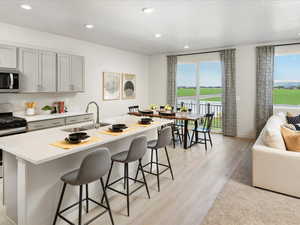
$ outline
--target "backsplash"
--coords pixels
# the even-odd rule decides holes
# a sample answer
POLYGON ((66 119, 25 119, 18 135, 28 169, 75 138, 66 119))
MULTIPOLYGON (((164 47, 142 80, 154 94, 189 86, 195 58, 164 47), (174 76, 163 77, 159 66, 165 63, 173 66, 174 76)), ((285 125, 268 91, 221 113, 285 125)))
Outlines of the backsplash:
POLYGON ((76 105, 72 104, 72 100, 76 97, 76 93, 70 93, 58 94, 54 93, 26 94, 14 94, 8 93, 10 94, 0 94, 0 103, 8 103, 12 104, 14 113, 15 112, 24 112, 25 110, 25 103, 28 102, 36 102, 37 104, 36 109, 36 113, 39 113, 42 107, 46 105, 52 105, 54 102, 59 101, 64 101, 67 108, 71 108, 72 106, 72 111, 76 111, 83 110, 79 107, 76 107, 76 105))

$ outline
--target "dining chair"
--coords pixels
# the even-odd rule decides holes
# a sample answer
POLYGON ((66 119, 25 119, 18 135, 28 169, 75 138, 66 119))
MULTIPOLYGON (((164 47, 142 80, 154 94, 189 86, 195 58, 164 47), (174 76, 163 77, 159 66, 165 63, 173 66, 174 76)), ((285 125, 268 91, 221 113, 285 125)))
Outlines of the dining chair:
POLYGON ((139 106, 137 105, 133 106, 129 106, 128 108, 129 112, 138 112, 139 108, 139 106))
POLYGON ((200 144, 204 144, 205 145, 205 149, 207 152, 207 141, 209 141, 212 148, 213 143, 212 145, 211 131, 212 123, 214 117, 214 113, 207 113, 204 117, 203 123, 200 127, 199 121, 196 121, 198 124, 197 128, 194 128, 192 134, 190 146, 191 146, 198 143, 200 144), (199 133, 203 134, 203 137, 199 137, 199 133), (195 136, 195 141, 194 139, 195 136))

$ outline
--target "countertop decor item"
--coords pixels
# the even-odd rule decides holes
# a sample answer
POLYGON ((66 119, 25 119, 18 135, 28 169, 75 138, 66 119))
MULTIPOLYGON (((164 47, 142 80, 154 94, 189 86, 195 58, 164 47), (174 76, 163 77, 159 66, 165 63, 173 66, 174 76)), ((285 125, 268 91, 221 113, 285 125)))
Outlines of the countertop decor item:
POLYGON ((122 99, 135 99, 136 97, 136 75, 134 74, 123 74, 122 85, 122 99))
POLYGON ((121 74, 120 73, 110 72, 104 72, 103 75, 103 100, 116 100, 120 99, 120 78, 121 74))
POLYGON ((35 115, 35 111, 36 103, 34 102, 27 102, 25 103, 26 107, 26 115, 32 116, 30 115, 35 115))
POLYGON ((53 110, 53 107, 48 105, 45 105, 42 109, 41 107, 42 112, 47 115, 51 114, 53 110))

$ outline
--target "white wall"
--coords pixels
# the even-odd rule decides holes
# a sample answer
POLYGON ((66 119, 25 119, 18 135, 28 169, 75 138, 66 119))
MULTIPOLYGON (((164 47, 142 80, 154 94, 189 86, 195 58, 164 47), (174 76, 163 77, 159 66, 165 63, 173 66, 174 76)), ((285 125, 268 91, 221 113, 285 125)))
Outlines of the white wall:
MULTIPOLYGON (((256 99, 255 90, 256 85, 255 70, 255 46, 241 46, 236 48, 236 71, 237 103, 237 134, 239 137, 254 138, 255 136, 255 97, 256 99)), ((166 104, 166 91, 165 87, 167 86, 167 76, 166 55, 154 55, 150 57, 149 77, 151 77, 150 82, 149 102, 151 103, 166 104)))
POLYGON ((59 52, 64 52, 84 56, 86 69, 85 93, 71 94, 0 94, 0 103, 10 102, 13 103, 16 111, 24 110, 24 103, 27 101, 37 101, 40 108, 46 104, 50 104, 54 101, 61 100, 65 100, 70 111, 84 110, 88 101, 95 100, 100 104, 102 117, 107 117, 124 114, 128 111, 127 106, 137 104, 142 105, 148 105, 148 56, 138 54, 112 48, 98 45, 91 43, 70 38, 33 30, 6 24, 0 22, 0 43, 28 47, 38 48, 52 50, 59 52), (106 71, 109 72, 123 72, 136 74, 137 82, 137 98, 134 100, 128 100, 102 101, 102 73, 106 71))

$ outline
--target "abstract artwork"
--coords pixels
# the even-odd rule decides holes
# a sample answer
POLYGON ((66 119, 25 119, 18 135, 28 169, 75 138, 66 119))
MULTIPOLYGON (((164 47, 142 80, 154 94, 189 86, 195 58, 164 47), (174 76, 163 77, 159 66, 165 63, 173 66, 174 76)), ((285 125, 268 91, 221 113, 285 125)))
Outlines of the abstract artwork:
POLYGON ((116 100, 120 99, 120 83, 121 75, 120 73, 108 72, 104 72, 103 75, 103 100, 116 100))
POLYGON ((125 99, 135 99, 136 95, 136 75, 132 74, 123 74, 123 78, 122 93, 122 98, 125 99))

